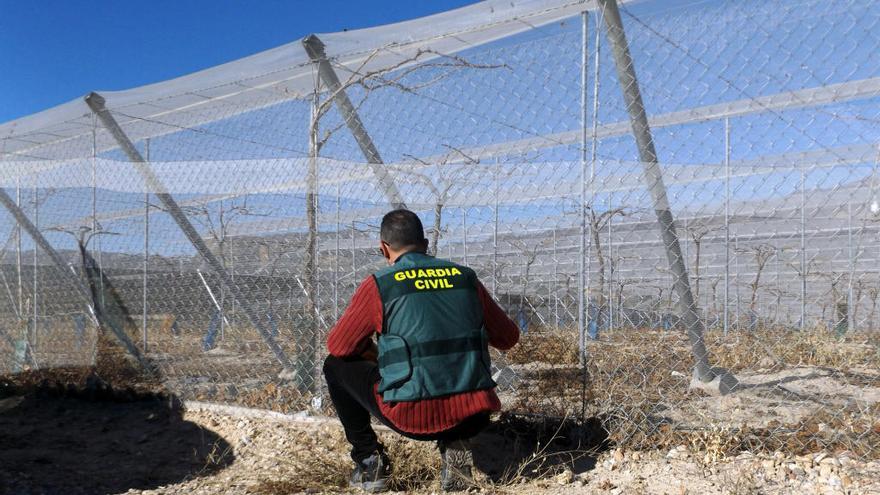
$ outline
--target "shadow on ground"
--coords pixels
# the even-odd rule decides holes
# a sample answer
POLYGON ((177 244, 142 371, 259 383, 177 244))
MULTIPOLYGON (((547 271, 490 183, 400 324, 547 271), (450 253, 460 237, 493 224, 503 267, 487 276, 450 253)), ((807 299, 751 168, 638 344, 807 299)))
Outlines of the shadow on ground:
POLYGON ((567 469, 576 474, 592 469, 599 454, 609 447, 608 436, 599 419, 593 418, 584 421, 511 415, 505 415, 498 421, 493 423, 473 440, 474 465, 494 482, 503 482, 520 477, 531 479, 542 477, 567 469))
POLYGON ((42 494, 46 495, 113 494, 133 489, 150 489, 218 471, 234 461, 231 445, 216 434, 183 419, 179 400, 166 394, 119 392, 106 388, 84 390, 45 384, 34 387, 0 387, 0 495, 42 494))

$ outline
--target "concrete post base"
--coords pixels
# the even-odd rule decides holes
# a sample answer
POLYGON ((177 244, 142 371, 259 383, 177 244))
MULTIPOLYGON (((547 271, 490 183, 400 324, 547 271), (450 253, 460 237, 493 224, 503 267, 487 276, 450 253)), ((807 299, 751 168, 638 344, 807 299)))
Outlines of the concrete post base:
POLYGON ((705 393, 711 396, 722 396, 727 395, 735 391, 739 386, 739 382, 733 374, 724 368, 712 368, 713 379, 707 382, 700 380, 695 370, 689 385, 689 390, 697 390, 705 393))

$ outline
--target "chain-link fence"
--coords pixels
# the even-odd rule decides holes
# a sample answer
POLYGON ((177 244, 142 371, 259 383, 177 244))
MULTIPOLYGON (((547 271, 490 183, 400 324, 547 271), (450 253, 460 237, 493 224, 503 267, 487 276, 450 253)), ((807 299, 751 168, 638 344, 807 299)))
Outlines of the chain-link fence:
POLYGON ((360 281, 384 264, 376 252, 379 220, 392 206, 404 205, 422 216, 432 254, 470 265, 522 330, 521 344, 493 361, 500 394, 509 411, 573 417, 600 416, 618 441, 714 441, 735 448, 842 449, 876 457, 880 362, 877 304, 880 293, 880 163, 880 5, 869 1, 619 2, 593 2, 489 2, 395 26, 312 37, 253 57, 158 85, 86 98, 0 127, 3 197, 0 369, 9 372, 95 364, 100 333, 158 371, 167 388, 183 397, 286 411, 321 407, 324 338, 360 281), (689 392, 689 385, 724 396, 689 392))

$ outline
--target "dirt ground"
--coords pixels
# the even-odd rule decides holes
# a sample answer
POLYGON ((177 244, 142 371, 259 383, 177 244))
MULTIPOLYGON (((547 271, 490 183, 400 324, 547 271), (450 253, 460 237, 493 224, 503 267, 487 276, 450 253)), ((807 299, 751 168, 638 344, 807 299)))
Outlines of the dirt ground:
MULTIPOLYGON (((737 374, 739 383, 736 392, 722 397, 701 396, 669 405, 663 414, 667 420, 681 426, 713 425, 720 427, 739 427, 745 425, 752 427, 767 427, 773 424, 791 425, 796 424, 821 411, 842 411, 847 408, 870 409, 880 403, 880 373, 876 370, 856 370, 844 371, 816 366, 795 366, 784 369, 744 371, 737 374)), ((690 377, 679 376, 681 389, 690 377)))
MULTIPOLYGON (((127 401, 45 393, 6 397, 0 403, 0 494, 31 495, 127 493, 131 495, 226 494, 271 495, 293 493, 348 493, 345 484, 350 462, 341 429, 334 419, 282 415, 253 410, 191 403, 185 411, 155 398, 127 401)), ((764 493, 880 493, 880 461, 857 459, 845 452, 789 456, 779 453, 709 456, 684 445, 661 451, 625 451, 608 448, 598 423, 570 424, 524 419, 502 418, 476 440, 475 456, 481 493, 560 494, 564 493, 727 494, 764 493)), ((436 476, 440 456, 432 444, 407 441, 379 429, 394 461, 394 485, 399 493, 430 493, 438 491, 436 476)))

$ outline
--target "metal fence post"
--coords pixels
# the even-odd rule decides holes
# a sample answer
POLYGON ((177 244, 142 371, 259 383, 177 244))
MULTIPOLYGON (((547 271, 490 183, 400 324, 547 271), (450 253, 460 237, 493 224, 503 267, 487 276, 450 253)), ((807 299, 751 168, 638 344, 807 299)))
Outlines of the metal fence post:
MULTIPOLYGON (((33 305, 31 345, 35 352, 38 345, 38 307, 39 301, 38 270, 38 251, 35 244, 33 252, 33 305)), ((38 189, 35 182, 33 190, 34 218, 34 230, 39 233, 39 204, 38 189)))
POLYGON ((351 240, 352 276, 351 278, 352 282, 352 290, 355 291, 357 287, 358 282, 356 276, 357 272, 356 257, 356 248, 355 225, 354 219, 351 223, 351 240))
POLYGON ((555 226, 553 229, 553 277, 551 298, 553 298, 554 322, 554 326, 558 331, 559 323, 559 312, 558 289, 558 266, 559 262, 558 257, 557 234, 555 226))
POLYGON ((803 330, 806 328, 806 305, 807 277, 805 232, 806 214, 806 176, 805 169, 801 166, 801 179, 800 186, 801 192, 800 246, 800 265, 801 287, 801 300, 800 329, 803 330))
POLYGON ((587 189, 587 72, 588 57, 587 52, 588 28, 588 12, 582 12, 581 17, 582 36, 581 43, 581 117, 580 195, 578 204, 579 224, 578 277, 578 298, 577 302, 578 310, 577 326, 578 330, 579 366, 584 367, 586 363, 585 359, 586 347, 586 332, 588 305, 586 278, 587 237, 586 233, 587 189))
POLYGON ((494 181, 493 208, 493 224, 492 247, 492 267, 493 271, 492 284, 492 292, 493 296, 497 297, 498 284, 498 262, 497 258, 498 252, 498 211, 499 207, 498 200, 498 172, 497 170, 499 163, 496 158, 496 169, 493 177, 494 181))
MULTIPOLYGON (((21 321, 27 321, 23 313, 24 309, 23 302, 23 285, 22 262, 22 237, 21 226, 16 222, 16 262, 18 289, 18 316, 21 321)), ((16 179, 16 197, 15 204, 17 208, 21 209, 21 183, 20 172, 16 179)))
POLYGON ((173 197, 167 190, 137 149, 129 139, 106 107, 104 98, 93 91, 83 99, 110 133, 144 180, 146 187, 155 195, 198 253, 219 277, 221 282, 238 302, 279 363, 288 371, 292 368, 289 360, 270 332, 263 324, 257 314, 247 302, 242 291, 232 280, 224 267, 210 250, 194 228, 173 197))
MULTIPOLYGON (((600 22, 601 12, 597 12, 595 23, 593 78, 591 137, 589 176, 589 201, 591 205, 595 203, 596 193, 596 168, 598 161, 600 93, 600 74, 601 64, 600 55, 601 47, 600 43, 601 37, 600 22)), ((591 339, 599 339, 598 325, 600 321, 597 308, 595 320, 589 319, 591 302, 590 297, 592 285, 592 262, 591 251, 598 248, 593 246, 593 223, 589 221, 586 232, 587 237, 586 282, 587 288, 586 292, 587 300, 587 331, 591 339), (589 331, 592 325, 594 332, 589 331)))
POLYGON ((306 294, 306 318, 302 340, 295 362, 301 390, 310 391, 313 385, 312 370, 316 365, 318 325, 318 274, 317 245, 318 217, 318 161, 320 152, 319 137, 319 117, 318 113, 320 89, 320 80, 316 73, 313 89, 311 115, 309 125, 309 156, 307 178, 306 203, 305 207, 308 227, 305 267, 305 285, 303 289, 306 294))
POLYGON ((853 245, 852 204, 851 199, 847 203, 848 219, 848 248, 849 270, 849 275, 847 301, 847 331, 851 333, 854 329, 855 323, 852 317, 854 313, 854 295, 853 288, 855 272, 855 262, 853 245))
MULTIPOLYGON (((607 222, 608 244, 608 256, 607 296, 604 298, 607 303, 607 311, 608 331, 613 331, 615 324, 614 312, 616 307, 614 303, 614 283, 616 272, 616 265, 614 255, 613 228, 614 215, 609 215, 607 222)), ((609 212, 611 209, 611 197, 610 193, 606 199, 607 209, 609 212)), ((607 289, 603 287, 603 291, 607 289)))
POLYGON ((734 236, 734 265, 735 277, 734 275, 735 282, 734 287, 735 291, 734 310, 734 327, 739 330, 740 326, 740 306, 739 267, 739 255, 738 242, 739 236, 734 236))
MULTIPOLYGON (((144 353, 148 352, 148 273, 149 251, 150 220, 149 215, 150 211, 149 192, 144 192, 144 229, 143 233, 144 237, 143 246, 143 268, 142 293, 143 297, 142 304, 142 328, 143 350, 144 353)), ((145 142, 145 157, 148 162, 150 161, 150 142, 149 138, 145 142)))
MULTIPOLYGON (((683 244, 683 254, 685 262, 685 266, 688 266, 690 262, 690 253, 689 246, 690 242, 689 240, 690 236, 689 231, 689 220, 686 216, 683 220, 684 237, 683 244)), ((700 300, 695 303, 699 304, 700 300)))
POLYGON ((729 296, 730 286, 730 213, 730 154, 731 150, 730 135, 730 122, 728 117, 724 118, 724 159, 725 181, 724 224, 725 237, 724 244, 725 251, 724 274, 724 292, 723 315, 723 333, 726 337, 729 331, 729 304, 730 300, 729 296))
MULTIPOLYGON (((97 118, 93 115, 92 144, 92 189, 91 193, 92 207, 92 233, 98 232, 99 228, 97 217, 97 199, 98 195, 97 188, 97 118)), ((103 267, 102 248, 102 236, 95 236, 94 243, 95 257, 99 267, 103 267)), ((105 295, 104 278, 100 277, 98 281, 100 288, 99 294, 100 302, 102 306, 106 304, 105 295)))
POLYGON ((776 249, 774 254, 775 276, 775 282, 776 300, 773 320, 775 325, 779 325, 779 311, 781 303, 780 269, 779 262, 780 253, 781 249, 776 249))
POLYGON ((463 239, 463 261, 465 265, 468 265, 468 248, 467 225, 467 212, 466 208, 462 207, 462 227, 463 231, 462 235, 463 239))
MULTIPOLYGON (((219 329, 219 342, 223 342, 225 339, 225 333, 227 324, 225 300, 226 292, 222 283, 218 289, 219 297, 218 311, 220 315, 218 323, 219 329)), ((227 267, 227 255, 224 244, 219 244, 220 258, 220 262, 225 270, 227 267)), ((222 214, 224 210, 223 200, 221 199, 217 207, 217 217, 219 218, 222 214)), ((234 266, 231 267, 230 277, 233 284, 235 283, 235 275, 234 266)))
POLYGON ((341 208, 340 201, 340 187, 338 183, 336 186, 336 201, 335 224, 335 247, 334 270, 334 285, 333 289, 334 305, 334 318, 339 319, 339 296, 338 292, 339 280, 339 270, 340 240, 341 233, 340 216, 341 208))
POLYGON ((691 342, 693 357, 695 361, 695 376, 704 383, 713 379, 714 374, 710 367, 703 337, 702 323, 696 310, 674 223, 653 140, 651 134, 632 59, 627 42, 616 0, 597 0, 603 11, 608 39, 611 43, 619 80, 631 121, 634 136, 638 145, 640 159, 642 163, 647 187, 651 193, 654 206, 679 300, 680 310, 691 342))

